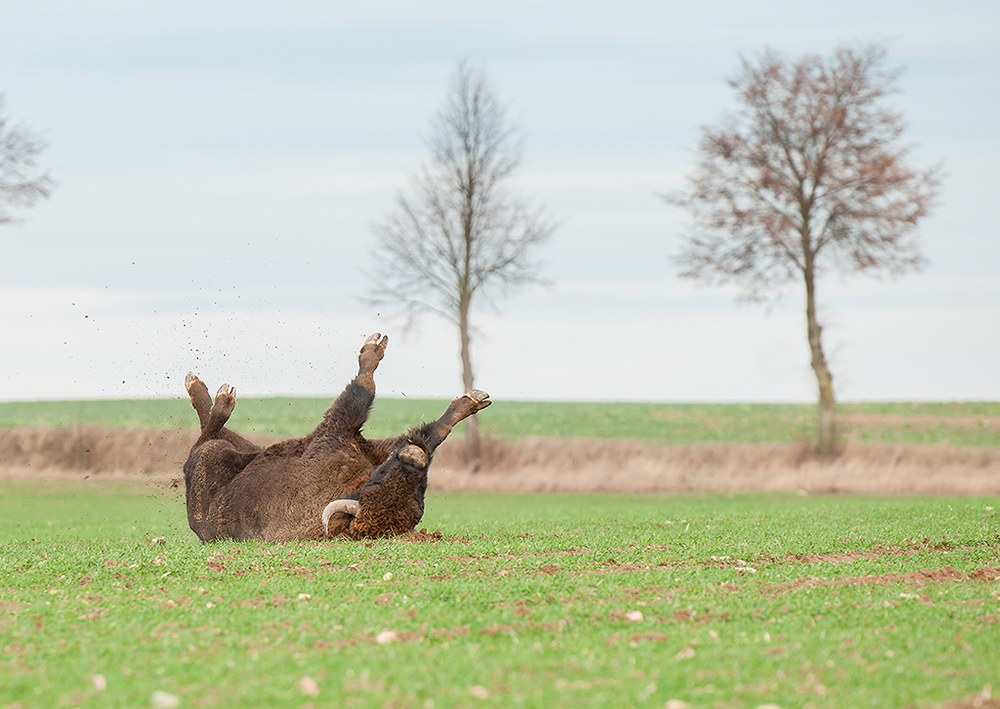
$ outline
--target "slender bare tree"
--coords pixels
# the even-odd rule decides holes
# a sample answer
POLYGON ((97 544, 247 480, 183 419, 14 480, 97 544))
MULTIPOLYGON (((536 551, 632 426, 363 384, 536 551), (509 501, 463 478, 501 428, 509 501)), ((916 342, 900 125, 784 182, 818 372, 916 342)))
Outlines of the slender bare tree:
POLYGON ((726 116, 722 128, 703 127, 697 168, 688 178, 687 189, 663 196, 669 203, 686 208, 694 223, 676 260, 684 269, 680 275, 714 283, 731 282, 741 286, 743 298, 762 299, 790 281, 801 279, 805 288, 807 337, 819 392, 818 454, 829 457, 837 451, 832 377, 822 345, 822 328, 817 312, 816 278, 825 268, 851 272, 884 272, 895 276, 923 265, 914 230, 935 201, 940 180, 939 167, 919 171, 908 164, 909 148, 899 143, 905 127, 901 115, 886 104, 885 98, 894 92, 898 70, 886 69, 885 45, 841 46, 828 58, 810 55, 792 62, 767 49, 754 63, 743 57, 740 72, 729 83, 736 93, 739 110, 726 116))
POLYGON ((0 94, 0 225, 15 223, 19 220, 10 212, 10 208, 31 207, 39 200, 48 197, 54 184, 48 173, 39 173, 35 158, 47 147, 45 143, 32 135, 30 131, 21 124, 12 124, 10 119, 5 115, 3 96, 0 94))
MULTIPOLYGON (((548 240, 555 226, 543 211, 512 195, 507 185, 521 162, 521 144, 516 130, 507 117, 506 107, 497 99, 483 70, 474 70, 461 63, 444 105, 432 122, 431 162, 412 178, 412 194, 397 193, 395 208, 372 228, 376 237, 374 283, 370 296, 371 303, 400 308, 411 320, 424 313, 435 313, 458 327, 463 385, 466 391, 475 388, 471 347, 473 329, 471 318, 474 306, 495 301, 515 287, 538 281, 538 265, 531 257, 533 248, 548 240)), ((480 444, 476 416, 466 421, 466 461, 472 462, 479 458, 480 444)))

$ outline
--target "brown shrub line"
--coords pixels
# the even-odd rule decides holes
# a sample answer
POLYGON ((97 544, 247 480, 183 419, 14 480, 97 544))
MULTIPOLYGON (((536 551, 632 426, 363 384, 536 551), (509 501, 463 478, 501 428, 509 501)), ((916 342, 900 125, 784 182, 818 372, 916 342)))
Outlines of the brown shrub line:
POLYGON ((723 443, 680 446, 659 446, 627 439, 558 438, 526 438, 512 444, 491 442, 485 446, 486 458, 478 471, 472 474, 460 464, 461 449, 453 442, 441 448, 431 473, 431 489, 458 491, 535 492, 706 492, 801 491, 816 493, 969 494, 1000 494, 1000 448, 848 442, 839 458, 831 460, 816 459, 808 445, 723 443))
MULTIPOLYGON (((779 491, 912 494, 1000 494, 1000 448, 848 442, 838 459, 817 460, 805 444, 759 444, 725 443, 678 446, 659 446, 629 439, 535 437, 511 443, 487 440, 479 469, 471 470, 462 464, 462 442, 449 440, 439 449, 430 473, 430 489, 443 491, 634 493, 779 491)), ((176 430, 116 430, 93 426, 56 427, 32 426, 0 430, 0 479, 45 480, 160 480, 178 478, 195 434, 176 430)))
POLYGON ((80 425, 66 428, 43 425, 0 429, 0 479, 81 479, 85 475, 98 476, 106 480, 121 480, 180 472, 194 438, 191 432, 177 430, 109 429, 97 426, 80 425))

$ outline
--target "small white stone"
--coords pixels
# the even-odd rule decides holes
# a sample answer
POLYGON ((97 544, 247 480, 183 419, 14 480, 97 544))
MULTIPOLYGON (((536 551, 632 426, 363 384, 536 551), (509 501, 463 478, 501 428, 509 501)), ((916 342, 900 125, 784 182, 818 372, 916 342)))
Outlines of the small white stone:
POLYGON ((96 674, 91 677, 91 682, 95 690, 100 691, 105 691, 107 687, 107 682, 105 676, 102 674, 96 674))
POLYGON ((153 692, 151 699, 152 706, 156 709, 175 709, 180 706, 181 702, 180 697, 171 693, 162 690, 158 690, 153 692))
POLYGON ((298 688, 304 695, 311 696, 318 696, 320 692, 318 684, 311 676, 304 676, 297 683, 298 688))
POLYGON ((387 630, 379 633, 375 638, 376 642, 380 645, 385 645, 390 643, 397 639, 397 635, 396 631, 391 630, 387 630))
POLYGON ((644 616, 642 612, 638 610, 632 610, 625 613, 625 620, 632 622, 638 622, 643 620, 644 616))
POLYGON ((473 696, 477 698, 482 699, 488 698, 489 692, 487 688, 481 685, 476 685, 470 688, 470 692, 473 696))

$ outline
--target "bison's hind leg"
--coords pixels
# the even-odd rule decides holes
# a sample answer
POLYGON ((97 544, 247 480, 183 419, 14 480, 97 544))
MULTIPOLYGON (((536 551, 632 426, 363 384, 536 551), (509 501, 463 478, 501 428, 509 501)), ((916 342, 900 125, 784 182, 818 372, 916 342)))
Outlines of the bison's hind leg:
POLYGON ((184 466, 186 497, 186 503, 189 525, 202 541, 211 541, 217 537, 216 521, 210 513, 212 503, 218 493, 226 487, 256 456, 256 451, 245 452, 237 450, 232 443, 222 440, 210 440, 193 447, 184 466))
POLYGON ((206 440, 217 437, 219 432, 228 420, 234 410, 236 401, 236 390, 225 383, 220 387, 213 402, 205 383, 189 371, 185 378, 185 387, 188 393, 192 406, 198 414, 202 435, 209 434, 206 440))
POLYGON ((205 428, 213 403, 212 399, 205 384, 191 372, 188 372, 185 378, 185 387, 190 399, 191 403, 199 418, 201 430, 205 428))
POLYGON ((221 439, 226 440, 244 451, 259 451, 258 447, 250 443, 238 435, 224 428, 235 408, 236 400, 236 390, 224 383, 217 392, 213 402, 204 383, 189 371, 185 379, 185 383, 192 405, 199 417, 201 432, 195 447, 209 440, 221 439))
POLYGON ((212 407, 210 411, 207 424, 203 429, 203 434, 208 434, 214 437, 218 436, 224 426, 228 421, 235 408, 236 400, 236 390, 228 385, 224 383, 218 390, 212 407))

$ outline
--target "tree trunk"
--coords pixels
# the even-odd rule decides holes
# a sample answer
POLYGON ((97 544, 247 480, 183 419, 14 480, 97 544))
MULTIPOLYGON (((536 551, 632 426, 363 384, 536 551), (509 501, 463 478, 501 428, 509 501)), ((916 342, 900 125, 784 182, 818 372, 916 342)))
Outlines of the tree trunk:
MULTIPOLYGON (((471 359, 470 348, 469 321, 468 315, 469 305, 467 301, 460 304, 459 323, 461 346, 462 371, 464 391, 468 392, 474 389, 474 378, 471 359)), ((465 463, 477 469, 481 448, 477 415, 473 415, 465 419, 466 432, 465 437, 465 463)))
POLYGON ((822 328, 817 319, 815 296, 815 275, 812 260, 807 258, 805 272, 807 333, 811 354, 811 366, 817 379, 819 395, 818 439, 817 452, 820 457, 833 457, 837 455, 837 446, 834 407, 835 402, 832 384, 832 377, 822 347, 822 328))

